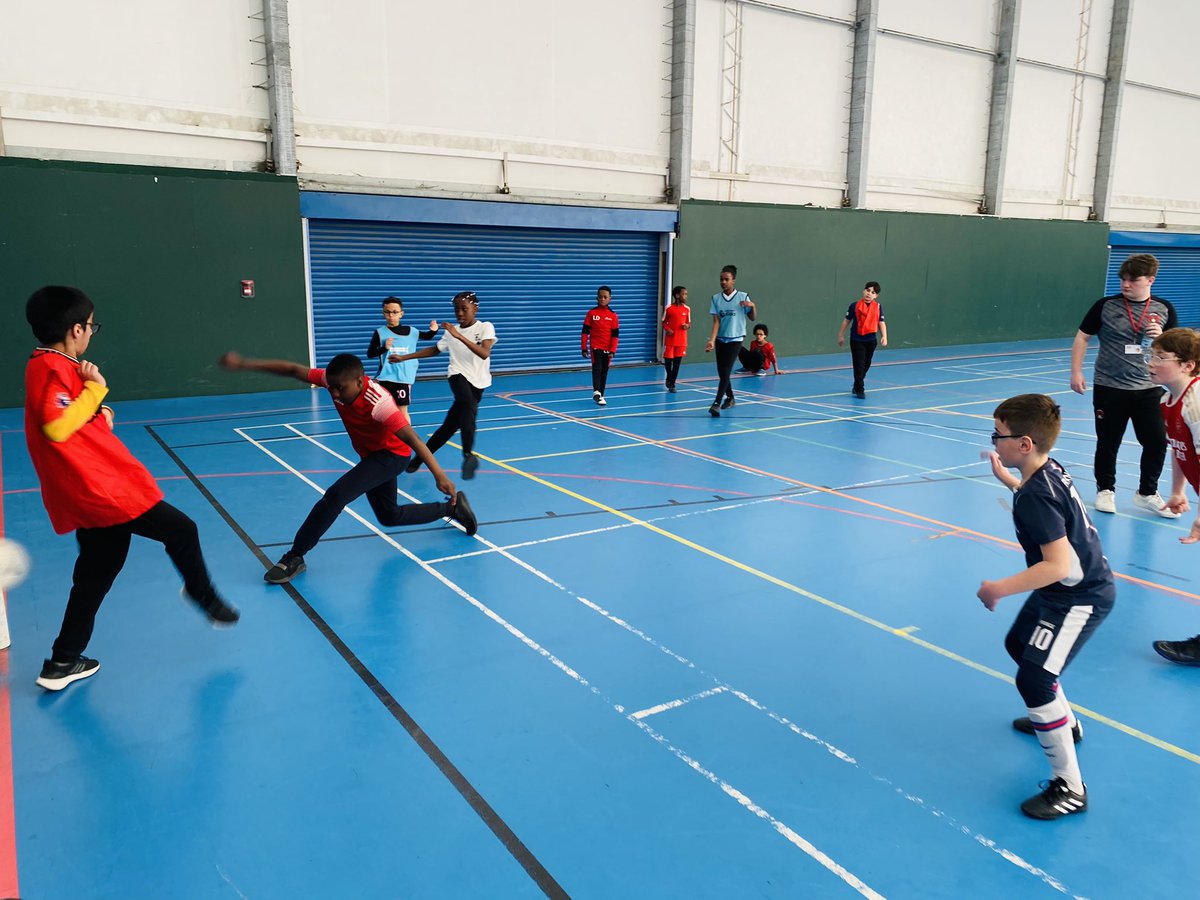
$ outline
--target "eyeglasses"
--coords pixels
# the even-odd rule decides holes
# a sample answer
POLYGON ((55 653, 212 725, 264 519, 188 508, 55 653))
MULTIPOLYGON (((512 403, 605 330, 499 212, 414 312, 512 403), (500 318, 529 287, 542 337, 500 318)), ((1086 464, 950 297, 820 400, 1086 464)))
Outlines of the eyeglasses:
POLYGON ((86 329, 90 328, 91 334, 95 334, 102 328, 101 324, 93 321, 94 322, 84 322, 79 324, 86 329))
POLYGON ((1173 361, 1178 362, 1180 359, 1176 356, 1164 356, 1155 354, 1148 357, 1148 362, 1152 364, 1160 364, 1164 362, 1173 361))
MULTIPOLYGON (((997 445, 1000 440, 1005 439, 1018 439, 1030 436, 1023 434, 1003 435, 993 431, 990 436, 991 441, 994 446, 997 445)), ((1031 443, 1036 443, 1031 440, 1031 443)))

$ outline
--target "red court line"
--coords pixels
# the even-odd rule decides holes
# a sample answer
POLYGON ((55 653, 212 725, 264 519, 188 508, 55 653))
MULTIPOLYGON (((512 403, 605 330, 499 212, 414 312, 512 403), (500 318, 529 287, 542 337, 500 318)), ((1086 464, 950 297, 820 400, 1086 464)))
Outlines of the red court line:
MULTIPOLYGON (((15 814, 12 757, 12 737, 10 707, 10 683, 8 667, 9 654, 7 650, 0 650, 0 897, 19 897, 15 825, 15 814)), ((3 482, 3 457, 0 451, 0 537, 4 537, 3 482)), ((4 603, 5 615, 7 615, 7 598, 0 589, 0 598, 4 603)))
MULTIPOLYGON (((1070 348, 1048 348, 1044 350, 1012 351, 992 353, 980 353, 957 356, 931 357, 919 359, 903 360, 887 360, 872 362, 873 367, 898 366, 978 359, 983 358, 988 359, 1026 355, 1039 355, 1047 353, 1068 353, 1070 348)), ((567 386, 556 388, 535 388, 507 391, 496 391, 495 396, 500 399, 511 399, 521 395, 532 394, 542 395, 560 393, 572 393, 583 389, 578 386, 567 386)), ((836 364, 786 370, 783 375, 844 371, 848 367, 844 361, 836 364)), ((661 377, 652 380, 624 383, 618 386, 622 388, 658 385, 662 384, 661 377)), ((681 383, 692 384, 707 383, 715 379, 715 374, 696 378, 681 379, 681 383)), ((732 377, 738 379, 755 378, 755 375, 744 375, 735 373, 732 377)), ((578 371, 586 373, 586 368, 578 371)))

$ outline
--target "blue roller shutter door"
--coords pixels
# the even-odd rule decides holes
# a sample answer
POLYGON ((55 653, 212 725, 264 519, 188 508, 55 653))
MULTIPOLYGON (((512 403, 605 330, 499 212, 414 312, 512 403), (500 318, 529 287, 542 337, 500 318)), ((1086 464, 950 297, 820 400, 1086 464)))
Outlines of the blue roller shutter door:
MULTIPOLYGON (((480 298, 479 318, 494 323, 499 340, 492 363, 493 372, 559 368, 582 365, 578 342, 584 314, 594 303, 596 288, 603 283, 613 288, 613 308, 621 318, 618 362, 647 362, 656 359, 660 253, 658 234, 611 231, 581 231, 309 219, 309 257, 316 364, 325 365, 334 354, 346 352, 364 357, 373 330, 382 324, 381 299, 392 294, 404 300, 404 323, 424 330, 431 319, 452 319, 452 296, 459 291, 474 290, 480 298)), ((421 361, 421 375, 445 374, 447 354, 421 361)), ((366 366, 369 374, 376 370, 373 360, 366 366)))
POLYGON ((1110 296, 1118 293, 1120 288, 1118 274, 1121 265, 1131 254, 1150 253, 1160 261, 1160 269, 1152 288, 1153 293, 1171 302, 1176 309, 1181 326, 1200 329, 1200 247, 1172 246, 1121 245, 1115 244, 1110 247, 1110 255, 1105 292, 1110 296))

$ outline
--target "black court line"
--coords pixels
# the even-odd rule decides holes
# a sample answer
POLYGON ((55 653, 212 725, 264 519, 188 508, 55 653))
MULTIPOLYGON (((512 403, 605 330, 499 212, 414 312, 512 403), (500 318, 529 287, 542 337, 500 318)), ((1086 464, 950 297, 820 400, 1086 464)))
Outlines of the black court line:
MULTIPOLYGON (((569 898, 568 894, 461 772, 412 717, 387 690, 293 585, 284 583, 283 589, 323 636, 429 758, 545 894, 555 898, 569 898)), ((146 430, 263 565, 265 570, 273 564, 256 546, 245 531, 173 450, 148 424, 146 430)))

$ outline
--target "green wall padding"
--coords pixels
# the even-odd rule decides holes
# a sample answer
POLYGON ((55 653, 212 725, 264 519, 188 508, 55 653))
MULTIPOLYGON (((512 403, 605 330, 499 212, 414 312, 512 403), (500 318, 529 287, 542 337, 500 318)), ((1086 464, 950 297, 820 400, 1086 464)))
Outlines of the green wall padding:
POLYGON ((694 320, 687 359, 692 363, 706 358, 703 349, 711 329, 708 301, 717 290, 720 268, 728 263, 738 266, 737 288, 749 292, 780 356, 849 351, 836 345, 836 335, 849 304, 861 297, 861 288, 869 279, 880 282, 891 347, 912 347, 1072 337, 1089 305, 1104 294, 1108 231, 1105 223, 1047 221, 696 201, 682 203, 679 231, 674 250, 674 283, 687 286, 694 320))
POLYGON ((103 329, 93 340, 86 357, 99 365, 111 388, 110 401, 293 388, 295 382, 227 373, 214 364, 220 353, 232 347, 255 356, 308 360, 307 320, 299 194, 296 179, 276 176, 0 158, 0 368, 0 407, 22 406, 24 365, 36 342, 24 318, 24 304, 32 291, 47 283, 81 287, 94 300, 103 329), (240 279, 255 280, 255 299, 240 298, 240 279))

